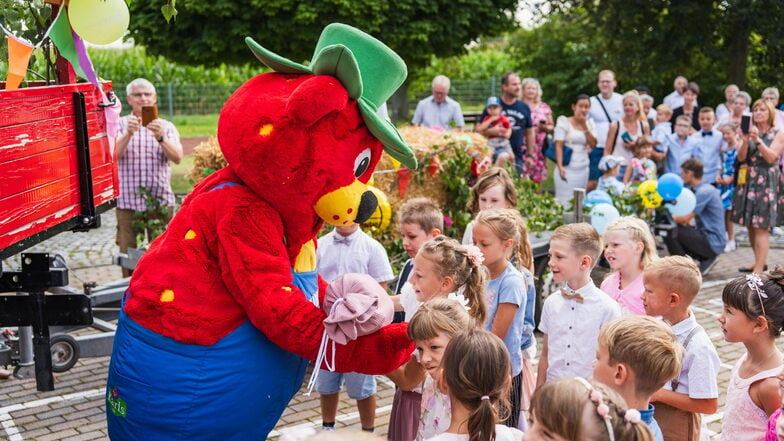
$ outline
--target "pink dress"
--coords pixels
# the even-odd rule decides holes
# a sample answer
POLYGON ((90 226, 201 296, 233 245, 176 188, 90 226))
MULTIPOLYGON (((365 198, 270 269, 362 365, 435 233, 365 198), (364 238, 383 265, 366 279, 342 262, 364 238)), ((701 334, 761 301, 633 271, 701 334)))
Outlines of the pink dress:
POLYGON ((765 441, 779 441, 776 433, 776 429, 777 421, 780 416, 782 412, 782 409, 779 409, 773 413, 770 417, 768 421, 768 425, 766 434, 765 441))
POLYGON ((768 427, 769 416, 754 403, 749 395, 749 389, 752 384, 767 378, 776 377, 784 368, 781 366, 760 372, 748 378, 740 378, 739 369, 743 361, 748 357, 745 353, 737 362, 733 368, 731 378, 729 382, 725 406, 724 415, 732 415, 732 418, 724 418, 719 441, 761 441, 765 440, 768 427))
MULTIPOLYGON (((536 182, 544 181, 547 177, 547 166, 544 154, 545 146, 545 139, 547 135, 545 132, 537 132, 535 141, 536 147, 536 157, 531 168, 525 170, 525 174, 532 180, 536 182)), ((532 124, 537 127, 540 120, 548 121, 552 113, 550 106, 545 103, 540 101, 538 105, 531 109, 532 124)))
POLYGON ((643 274, 641 272, 625 289, 620 289, 620 272, 615 271, 602 282, 600 289, 616 301, 619 305, 623 314, 628 314, 645 315, 645 310, 641 296, 644 290, 642 278, 643 274))

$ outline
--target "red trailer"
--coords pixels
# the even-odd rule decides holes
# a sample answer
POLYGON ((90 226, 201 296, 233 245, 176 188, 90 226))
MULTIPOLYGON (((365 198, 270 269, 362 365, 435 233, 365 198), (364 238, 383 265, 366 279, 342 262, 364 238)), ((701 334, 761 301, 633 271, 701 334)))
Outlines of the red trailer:
POLYGON ((84 83, 25 88, 11 91, 0 90, 0 193, 0 258, 6 258, 63 231, 84 229, 98 227, 98 214, 111 208, 118 193, 117 171, 107 134, 107 127, 101 94, 93 84, 84 83))
MULTIPOLYGON (((91 83, 54 85, 28 84, 28 88, 6 91, 4 83, 0 82, 0 258, 5 259, 59 233, 67 231, 84 231, 100 226, 100 214, 113 207, 119 192, 117 169, 107 129, 106 113, 112 104, 105 101, 100 91, 91 83)), ((33 359, 38 391, 53 390, 51 342, 49 336, 49 326, 85 326, 93 323, 91 298, 81 293, 45 294, 52 289, 68 285, 68 272, 62 257, 45 253, 22 253, 21 271, 4 271, 0 265, 0 293, 14 293, 10 295, 0 295, 0 325, 21 327, 17 351, 12 351, 0 341, 0 365, 19 360, 19 348, 25 346, 27 359, 33 359), (27 339, 21 340, 21 330, 26 330, 27 339)), ((75 83, 72 69, 61 58, 58 62, 58 74, 67 78, 63 83, 75 83)), ((110 93, 111 83, 104 83, 103 89, 110 93)))

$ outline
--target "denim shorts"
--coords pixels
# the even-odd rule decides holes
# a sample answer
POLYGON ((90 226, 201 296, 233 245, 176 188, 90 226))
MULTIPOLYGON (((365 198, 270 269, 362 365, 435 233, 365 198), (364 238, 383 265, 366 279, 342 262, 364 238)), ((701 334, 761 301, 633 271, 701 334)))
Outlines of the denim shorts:
POLYGON ((356 373, 347 373, 343 374, 326 370, 320 370, 316 383, 316 390, 321 394, 334 394, 340 392, 342 384, 345 382, 349 398, 356 400, 363 400, 375 394, 377 386, 375 376, 356 373))

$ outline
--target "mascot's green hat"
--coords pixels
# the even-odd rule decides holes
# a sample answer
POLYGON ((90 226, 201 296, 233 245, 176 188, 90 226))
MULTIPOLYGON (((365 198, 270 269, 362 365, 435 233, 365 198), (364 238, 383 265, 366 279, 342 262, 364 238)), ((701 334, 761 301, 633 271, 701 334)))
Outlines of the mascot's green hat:
POLYGON ((377 114, 378 107, 383 103, 400 87, 407 75, 407 69, 403 60, 388 47, 375 38, 355 28, 344 24, 334 23, 324 28, 315 49, 310 65, 306 66, 286 59, 264 48, 248 36, 245 40, 255 55, 264 64, 279 73, 330 75, 339 79, 352 99, 357 100, 364 120, 372 134, 381 141, 387 153, 408 167, 413 169, 417 166, 416 158, 393 124, 377 114))

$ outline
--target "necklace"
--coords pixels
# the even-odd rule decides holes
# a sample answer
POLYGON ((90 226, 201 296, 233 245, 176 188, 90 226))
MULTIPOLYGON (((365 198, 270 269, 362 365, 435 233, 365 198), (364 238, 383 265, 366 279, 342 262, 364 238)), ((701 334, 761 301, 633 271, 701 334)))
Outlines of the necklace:
MULTIPOLYGON (((751 374, 745 378, 741 378, 740 373, 740 369, 742 366, 738 368, 738 383, 741 382, 746 381, 760 373, 766 371, 762 369, 762 366, 778 353, 775 350, 760 362, 750 363, 747 370, 751 370, 751 374)), ((746 361, 749 361, 749 356, 747 352, 746 357, 746 361)))

